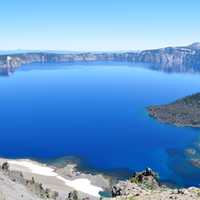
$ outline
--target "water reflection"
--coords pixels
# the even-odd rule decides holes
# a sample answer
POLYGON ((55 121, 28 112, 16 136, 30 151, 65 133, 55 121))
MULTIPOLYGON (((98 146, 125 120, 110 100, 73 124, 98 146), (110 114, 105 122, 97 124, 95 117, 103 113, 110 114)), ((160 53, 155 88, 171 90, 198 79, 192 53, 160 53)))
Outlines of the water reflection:
POLYGON ((22 71, 41 70, 55 70, 63 69, 64 66, 66 70, 67 69, 73 69, 74 66, 80 66, 80 64, 83 66, 99 66, 107 64, 107 65, 112 66, 116 66, 116 64, 121 66, 138 67, 138 66, 152 70, 159 71, 171 74, 174 73, 178 73, 199 74, 200 72, 200 68, 193 66, 192 67, 178 66, 168 67, 160 65, 143 63, 127 62, 115 61, 117 62, 111 61, 81 61, 79 62, 58 62, 38 63, 33 63, 22 65, 21 67, 17 68, 12 68, 14 67, 8 68, 0 68, 0 76, 8 76, 12 74, 16 71, 18 70, 22 71))
POLYGON ((160 65, 148 65, 148 68, 152 70, 161 71, 167 73, 183 73, 198 74, 200 73, 200 68, 196 66, 192 66, 188 67, 184 66, 174 66, 168 67, 160 65))
POLYGON ((0 76, 5 76, 5 77, 10 75, 14 73, 15 71, 15 69, 11 68, 0 68, 0 76))

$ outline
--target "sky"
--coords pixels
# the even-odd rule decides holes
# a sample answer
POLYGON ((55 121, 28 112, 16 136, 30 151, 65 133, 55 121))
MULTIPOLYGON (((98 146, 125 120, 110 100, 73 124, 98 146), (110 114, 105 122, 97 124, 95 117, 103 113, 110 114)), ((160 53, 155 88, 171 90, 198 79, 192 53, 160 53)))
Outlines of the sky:
POLYGON ((10 50, 21 49, 38 50, 42 49, 55 50, 90 51, 136 50, 158 48, 168 46, 178 46, 187 45, 191 43, 200 41, 200 0, 1 0, 0 5, 0 50, 10 50))

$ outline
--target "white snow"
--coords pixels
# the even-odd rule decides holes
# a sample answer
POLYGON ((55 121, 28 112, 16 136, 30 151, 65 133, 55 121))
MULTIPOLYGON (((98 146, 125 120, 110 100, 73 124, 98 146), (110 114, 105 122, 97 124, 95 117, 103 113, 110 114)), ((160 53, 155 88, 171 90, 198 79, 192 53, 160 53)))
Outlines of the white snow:
POLYGON ((96 197, 100 197, 99 192, 104 190, 100 187, 99 187, 92 185, 90 180, 85 178, 78 178, 74 180, 69 180, 61 176, 55 172, 53 168, 48 167, 35 162, 22 160, 8 160, 8 163, 11 165, 15 165, 24 167, 30 170, 31 173, 40 175, 47 176, 55 177, 60 180, 62 181, 68 186, 74 189, 96 197))

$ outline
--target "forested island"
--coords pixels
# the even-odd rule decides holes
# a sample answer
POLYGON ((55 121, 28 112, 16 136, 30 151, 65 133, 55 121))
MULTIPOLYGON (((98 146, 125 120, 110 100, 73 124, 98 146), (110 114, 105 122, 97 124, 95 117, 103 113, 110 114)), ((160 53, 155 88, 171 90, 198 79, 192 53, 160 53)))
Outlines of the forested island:
POLYGON ((162 122, 173 124, 179 126, 200 127, 200 93, 198 93, 193 95, 185 97, 169 104, 165 105, 157 105, 148 107, 148 111, 150 115, 151 116, 157 119, 162 122))
MULTIPOLYGON (((170 187, 160 183, 159 176, 152 170, 148 168, 141 172, 135 172, 128 180, 119 180, 115 182, 111 181, 111 177, 104 176, 103 174, 93 174, 82 172, 77 170, 76 166, 72 165, 67 165, 60 167, 40 163, 30 160, 11 160, 2 158, 0 161, 0 199, 13 200, 25 199, 39 200, 43 199, 60 200, 73 200, 104 199, 113 198, 116 200, 128 199, 133 200, 141 200, 148 199, 161 200, 159 199, 168 200, 172 199, 183 200, 195 200, 200 198, 200 190, 196 187, 185 188, 179 189, 170 187)), ((142 63, 147 64, 150 68, 167 72, 200 72, 200 43, 195 43, 191 45, 183 47, 170 47, 152 50, 125 52, 77 52, 69 53, 47 52, 30 52, 6 54, 0 56, 0 73, 3 75, 8 75, 24 65, 34 63, 61 63, 65 62, 69 63, 82 62, 119 62, 142 63)), ((148 107, 148 111, 151 116, 163 122, 174 124, 178 126, 183 126, 200 127, 200 92, 176 101, 166 105, 157 105, 148 107)), ((199 168, 199 158, 191 159, 192 165, 199 168)), ((187 149, 186 153, 190 156, 195 154, 195 149, 187 149)))

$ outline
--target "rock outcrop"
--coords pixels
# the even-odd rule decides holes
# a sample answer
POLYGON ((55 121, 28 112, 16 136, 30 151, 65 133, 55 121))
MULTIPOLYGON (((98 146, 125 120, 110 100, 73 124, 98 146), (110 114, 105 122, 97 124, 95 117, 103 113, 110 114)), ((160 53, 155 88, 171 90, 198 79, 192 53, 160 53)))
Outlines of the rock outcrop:
POLYGON ((162 185, 159 183, 157 174, 151 170, 147 169, 145 171, 138 173, 135 174, 130 180, 124 181, 120 181, 117 185, 113 186, 112 191, 112 195, 115 200, 147 200, 169 200, 173 199, 180 200, 199 200, 200 198, 200 189, 195 187, 178 189, 173 189, 166 186, 162 185))
POLYGON ((147 168, 147 169, 141 172, 136 173, 127 181, 119 181, 119 183, 113 186, 112 189, 112 197, 122 196, 129 195, 136 192, 137 190, 141 190, 143 188, 152 190, 154 189, 158 189, 160 186, 159 179, 158 175, 149 168, 147 168))

